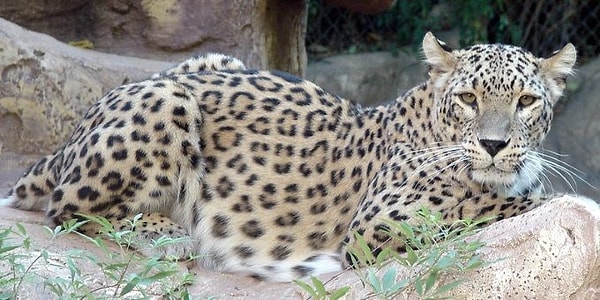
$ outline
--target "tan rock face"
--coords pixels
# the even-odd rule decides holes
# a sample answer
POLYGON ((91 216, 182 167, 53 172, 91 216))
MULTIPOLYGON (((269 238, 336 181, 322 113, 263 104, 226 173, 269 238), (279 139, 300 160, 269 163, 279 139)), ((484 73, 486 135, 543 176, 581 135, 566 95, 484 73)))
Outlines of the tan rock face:
POLYGON ((200 52, 220 52, 238 57, 248 66, 255 68, 278 69, 295 74, 303 75, 306 64, 306 54, 304 50, 304 33, 306 25, 306 4, 304 0, 237 0, 233 1, 195 0, 167 0, 157 1, 151 0, 129 1, 124 0, 94 1, 87 0, 67 1, 27 0, 29 1, 0 1, 0 16, 27 28, 51 35, 64 42, 75 42, 84 40, 96 50, 123 55, 127 55, 172 61, 180 61, 200 52))
POLYGON ((600 299, 600 210, 597 204, 591 200, 580 197, 564 196, 552 200, 545 205, 529 213, 502 221, 487 228, 478 237, 487 243, 482 254, 488 261, 499 261, 470 275, 471 280, 459 287, 453 294, 472 299, 512 298, 549 299, 600 299), (473 291, 479 291, 476 295, 473 291))
MULTIPOLYGON (((600 299, 600 209, 594 201, 582 197, 564 196, 550 201, 545 205, 528 213, 495 223, 485 228, 475 237, 486 243, 480 254, 486 262, 494 262, 487 266, 467 274, 450 274, 440 284, 461 278, 467 280, 446 295, 453 299, 590 299, 600 299)), ((328 285, 328 289, 344 286, 352 286, 349 299, 361 299, 367 297, 372 291, 366 289, 354 273, 348 272, 334 278, 328 285)), ((406 276, 401 266, 391 266, 398 268, 400 280, 406 276)), ((419 299, 413 294, 403 294, 406 299, 419 299)))
MULTIPOLYGON (((282 70, 302 75, 306 64, 306 55, 304 51, 304 33, 306 8, 302 0, 287 1, 269 0, 237 1, 119 1, 58 1, 52 6, 41 0, 32 0, 26 4, 37 9, 25 10, 22 4, 0 2, 0 16, 6 15, 23 24, 31 24, 34 28, 58 34, 64 41, 90 39, 97 49, 115 52, 166 58, 179 62, 199 52, 220 52, 239 57, 247 66, 282 70), (47 20, 53 20, 61 16, 54 27, 47 20), (88 14, 88 18, 80 19, 81 14, 88 14), (84 28, 85 32, 75 32, 78 28, 84 28)), ((71 47, 48 36, 28 31, 0 18, 0 139, 4 145, 4 150, 20 153, 46 153, 56 149, 73 131, 76 123, 92 104, 109 90, 129 81, 142 79, 167 67, 169 63, 112 55, 71 47)))
POLYGON ((12 151, 20 153, 47 153, 57 148, 72 132, 76 123, 87 110, 89 106, 100 98, 106 92, 114 87, 133 80, 140 80, 171 65, 163 62, 124 57, 80 49, 63 44, 48 36, 28 31, 0 18, 0 137, 4 151, 12 151))

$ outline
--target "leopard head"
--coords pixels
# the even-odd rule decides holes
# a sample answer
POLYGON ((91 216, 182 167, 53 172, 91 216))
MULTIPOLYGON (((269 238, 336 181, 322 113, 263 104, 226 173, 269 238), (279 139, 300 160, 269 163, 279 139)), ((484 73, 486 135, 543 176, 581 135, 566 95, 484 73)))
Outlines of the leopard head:
POLYGON ((455 51, 450 50, 429 32, 424 38, 423 47, 427 62, 430 66, 429 82, 433 89, 433 123, 437 141, 460 145, 461 159, 467 163, 469 176, 475 181, 495 187, 509 195, 531 193, 532 189, 541 186, 542 162, 537 151, 550 128, 554 106, 564 90, 566 76, 571 75, 576 59, 576 50, 572 44, 568 44, 548 58, 539 58, 518 47, 498 44, 482 44, 455 51))

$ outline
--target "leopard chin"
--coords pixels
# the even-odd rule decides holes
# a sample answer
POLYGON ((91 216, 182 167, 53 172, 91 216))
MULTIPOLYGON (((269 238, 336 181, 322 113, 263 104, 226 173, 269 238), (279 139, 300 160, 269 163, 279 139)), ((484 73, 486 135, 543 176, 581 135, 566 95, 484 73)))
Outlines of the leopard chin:
POLYGON ((508 171, 500 169, 493 165, 480 169, 473 169, 471 173, 471 178, 475 181, 489 186, 493 188, 501 195, 505 197, 511 197, 531 195, 536 195, 541 193, 542 184, 542 177, 543 167, 539 161, 527 159, 519 168, 514 171, 508 171))

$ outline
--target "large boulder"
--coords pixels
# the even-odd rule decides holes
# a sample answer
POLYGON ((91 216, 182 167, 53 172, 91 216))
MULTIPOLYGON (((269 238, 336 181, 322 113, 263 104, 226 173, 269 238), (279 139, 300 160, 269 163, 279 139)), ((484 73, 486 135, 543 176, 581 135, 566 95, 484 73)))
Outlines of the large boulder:
POLYGON ((29 31, 0 18, 0 142, 4 151, 12 151, 20 153, 47 153, 62 144, 73 131, 76 124, 90 106, 109 90, 124 83, 142 79, 171 65, 170 63, 108 54, 72 47, 60 42, 49 36, 29 31))
POLYGON ((554 119, 552 128, 545 142, 545 149, 566 155, 557 155, 550 152, 546 153, 559 159, 572 167, 564 166, 581 178, 568 175, 565 171, 561 171, 566 180, 559 177, 554 176, 554 190, 561 190, 586 195, 600 200, 600 116, 600 101, 598 97, 600 93, 600 57, 588 62, 577 70, 575 77, 569 79, 567 87, 569 91, 567 95, 559 104, 554 119))
MULTIPOLYGON (((600 209, 594 201, 581 197, 564 196, 554 199, 541 207, 525 214, 497 222, 483 229, 475 238, 487 243, 479 253, 484 260, 493 263, 466 274, 448 274, 440 284, 464 278, 463 283, 445 295, 452 299, 543 299, 547 300, 572 299, 600 299, 600 209)), ((370 289, 365 289, 363 283, 357 279, 355 274, 345 273, 330 280, 330 288, 345 286, 352 286, 349 299, 363 299, 369 297, 370 289)), ((414 293, 403 295, 405 299, 418 299, 414 293)), ((402 273, 403 267, 391 265, 400 270, 399 280, 407 275, 402 273)))
POLYGON ((82 0, 58 0, 54 1, 40 0, 28 0, 26 1, 0 1, 0 16, 29 29, 48 34, 64 42, 72 42, 104 52, 173 61, 179 61, 200 52, 220 52, 238 57, 248 65, 258 68, 278 69, 303 76, 306 63, 304 43, 307 8, 305 0, 248 0, 238 1, 190 0, 135 1, 121 0, 102 1, 82 0))
POLYGON ((417 85, 425 80, 425 66, 415 56, 407 52, 400 52, 395 56, 388 52, 374 52, 372 53, 336 55, 308 64, 306 78, 325 88, 331 92, 365 105, 373 105, 388 101, 392 101, 409 89, 417 85))

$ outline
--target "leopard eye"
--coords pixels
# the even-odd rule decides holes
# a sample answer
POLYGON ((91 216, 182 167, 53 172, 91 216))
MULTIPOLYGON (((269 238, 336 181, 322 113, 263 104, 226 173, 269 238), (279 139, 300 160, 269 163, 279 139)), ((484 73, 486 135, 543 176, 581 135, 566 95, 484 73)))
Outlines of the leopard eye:
POLYGON ((472 93, 468 93, 468 92, 466 93, 462 93, 458 95, 461 101, 466 104, 471 106, 475 104, 476 100, 476 96, 472 93))
POLYGON ((518 105, 521 107, 525 107, 529 106, 534 103, 536 99, 534 96, 528 95, 522 95, 519 99, 518 105))

